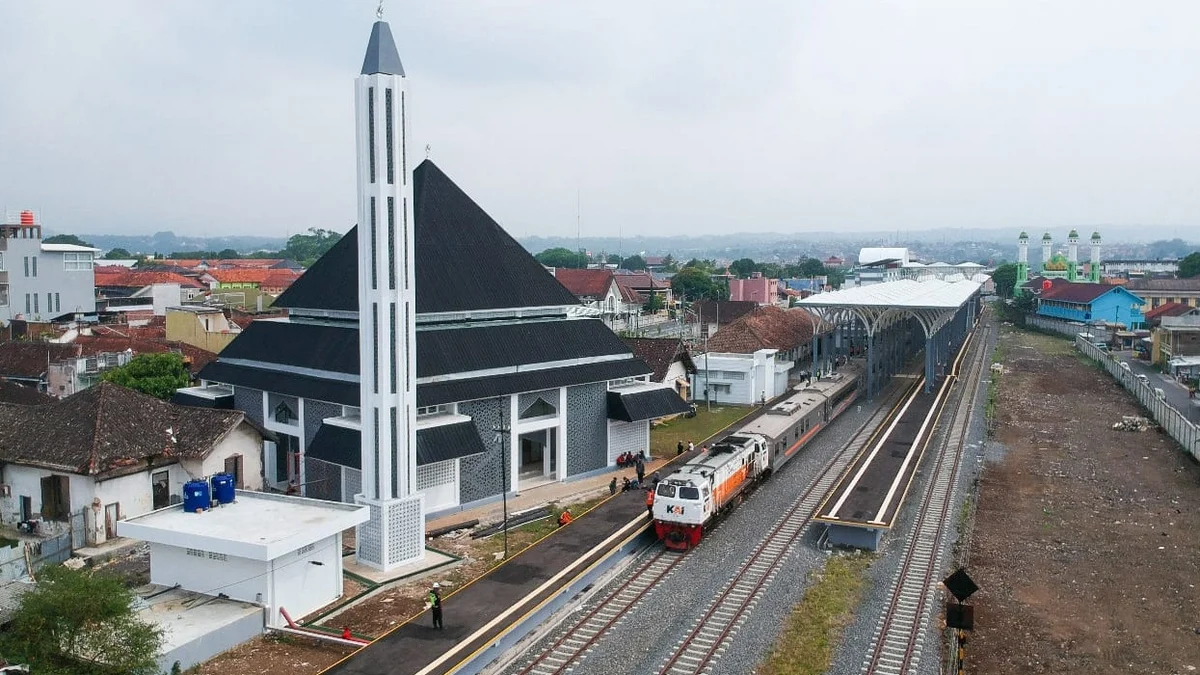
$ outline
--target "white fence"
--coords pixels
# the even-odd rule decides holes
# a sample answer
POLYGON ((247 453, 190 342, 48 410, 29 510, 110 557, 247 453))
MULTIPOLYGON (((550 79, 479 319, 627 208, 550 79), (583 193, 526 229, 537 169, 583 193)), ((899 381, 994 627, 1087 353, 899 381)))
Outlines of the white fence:
POLYGON ((1158 397, 1152 386, 1136 377, 1135 373, 1121 367, 1118 359, 1088 343, 1084 338, 1076 336, 1075 346, 1087 356, 1098 362, 1120 383, 1138 399, 1164 431, 1182 445, 1186 452, 1196 459, 1200 459, 1200 429, 1166 401, 1158 397))
POLYGON ((1026 325, 1045 331, 1058 333, 1074 339, 1081 333, 1089 333, 1093 338, 1093 342, 1107 342, 1109 336, 1106 328, 1086 325, 1081 323, 1049 318, 1031 314, 1026 316, 1025 321, 1026 325))

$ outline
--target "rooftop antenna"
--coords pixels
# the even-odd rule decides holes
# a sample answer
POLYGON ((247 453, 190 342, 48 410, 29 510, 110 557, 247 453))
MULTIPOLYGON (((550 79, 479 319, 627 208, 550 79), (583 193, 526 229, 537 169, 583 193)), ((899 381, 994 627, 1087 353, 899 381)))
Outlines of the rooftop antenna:
POLYGON ((383 8, 384 4, 383 0, 380 0, 376 11, 377 19, 382 21, 384 10, 383 8))
POLYGON ((577 251, 582 250, 581 241, 581 195, 579 187, 577 185, 577 251))
POLYGON ((425 147, 425 154, 427 160, 431 157, 431 145, 427 144, 425 147))

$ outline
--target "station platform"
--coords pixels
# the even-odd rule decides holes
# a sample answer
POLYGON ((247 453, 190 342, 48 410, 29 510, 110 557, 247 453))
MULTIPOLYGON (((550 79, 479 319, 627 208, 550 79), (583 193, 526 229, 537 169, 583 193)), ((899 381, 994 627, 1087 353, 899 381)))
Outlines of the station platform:
POLYGON ((927 393, 918 388, 905 396, 898 411, 864 450, 848 467, 818 509, 815 520, 829 525, 828 534, 829 542, 834 545, 876 550, 884 532, 891 528, 914 476, 934 425, 933 418, 930 414, 939 398, 939 393, 927 393))
POLYGON ((621 547, 623 543, 645 532, 650 524, 643 490, 617 494, 532 546, 520 552, 475 581, 443 598, 444 630, 433 629, 429 611, 391 631, 323 672, 329 675, 429 675, 452 673, 463 663, 504 636, 523 617, 536 611, 577 578, 621 547))

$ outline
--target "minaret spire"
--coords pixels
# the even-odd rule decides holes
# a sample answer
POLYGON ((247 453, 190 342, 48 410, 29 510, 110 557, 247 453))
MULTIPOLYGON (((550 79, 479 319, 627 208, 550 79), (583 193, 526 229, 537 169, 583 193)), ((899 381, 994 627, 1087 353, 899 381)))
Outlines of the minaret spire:
POLYGON ((361 563, 387 571, 424 557, 424 502, 416 487, 415 302, 412 170, 407 160, 407 103, 405 74, 388 24, 380 20, 373 24, 361 72, 355 82, 358 214, 360 394, 362 493, 357 499, 371 507, 371 520, 358 527, 358 558, 361 563))

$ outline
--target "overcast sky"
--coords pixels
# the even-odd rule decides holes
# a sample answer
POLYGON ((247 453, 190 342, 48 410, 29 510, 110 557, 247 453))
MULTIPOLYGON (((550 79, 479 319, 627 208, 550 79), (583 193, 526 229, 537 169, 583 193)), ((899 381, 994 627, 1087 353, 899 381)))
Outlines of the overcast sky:
MULTIPOLYGON (((901 0, 772 1, 388 0, 385 9, 409 77, 416 147, 432 146, 432 159, 514 235, 575 235, 577 190, 581 196, 582 235, 887 230, 964 226, 1038 229, 1044 226, 1146 224, 1177 232, 1200 218, 1200 2, 901 0)), ((353 88, 374 17, 375 3, 368 0, 55 1, 0 4, 0 207, 40 209, 46 227, 66 232, 259 234, 286 235, 314 225, 344 231, 355 215, 353 88)))

